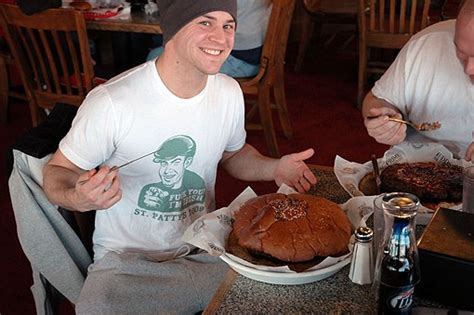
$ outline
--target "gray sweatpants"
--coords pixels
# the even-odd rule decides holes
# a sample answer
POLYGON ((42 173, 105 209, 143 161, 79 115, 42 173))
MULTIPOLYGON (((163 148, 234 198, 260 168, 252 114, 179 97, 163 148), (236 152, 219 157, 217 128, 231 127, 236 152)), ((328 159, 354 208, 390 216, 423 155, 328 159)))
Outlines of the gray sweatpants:
POLYGON ((128 253, 119 254, 111 252, 89 267, 89 272, 79 298, 76 308, 76 314, 134 314, 193 314, 203 310, 209 302, 228 270, 227 265, 220 259, 205 253, 201 253, 163 262, 155 262, 140 254, 128 253))

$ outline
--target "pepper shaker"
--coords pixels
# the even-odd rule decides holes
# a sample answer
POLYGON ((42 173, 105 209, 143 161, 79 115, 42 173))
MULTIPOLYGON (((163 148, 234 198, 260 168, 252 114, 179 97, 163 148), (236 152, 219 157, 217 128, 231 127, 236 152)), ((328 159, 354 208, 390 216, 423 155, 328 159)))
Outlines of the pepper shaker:
POLYGON ((372 283, 373 279, 374 264, 373 262, 372 243, 374 234, 371 228, 367 227, 358 227, 354 233, 355 238, 355 242, 351 260, 349 276, 352 282, 359 284, 368 284, 372 283))

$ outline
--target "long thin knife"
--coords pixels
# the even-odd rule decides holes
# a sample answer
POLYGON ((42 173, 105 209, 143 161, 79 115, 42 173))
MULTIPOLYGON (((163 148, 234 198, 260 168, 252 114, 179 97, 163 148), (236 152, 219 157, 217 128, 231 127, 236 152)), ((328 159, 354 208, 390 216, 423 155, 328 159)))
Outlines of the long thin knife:
MULTIPOLYGON (((111 172, 129 165, 146 157, 155 153, 156 151, 156 150, 139 157, 127 162, 122 164, 118 166, 113 166, 110 170, 109 172, 111 172)), ((82 184, 81 185, 87 182, 89 180, 81 180, 83 181, 79 181, 78 184, 82 184)))

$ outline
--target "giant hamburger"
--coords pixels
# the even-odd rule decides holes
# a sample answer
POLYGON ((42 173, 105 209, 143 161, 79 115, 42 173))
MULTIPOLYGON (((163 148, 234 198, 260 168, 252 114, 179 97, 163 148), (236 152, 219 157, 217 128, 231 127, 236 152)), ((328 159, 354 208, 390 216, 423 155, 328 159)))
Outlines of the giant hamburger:
MULTIPOLYGON (((337 204, 324 198, 301 194, 292 194, 288 195, 277 193, 252 198, 241 206, 240 210, 235 213, 233 228, 230 238, 241 247, 253 255, 291 263, 298 262, 306 262, 318 257, 338 256, 348 252, 348 245, 351 234, 351 225, 346 215, 337 204)), ((230 247, 230 251, 235 253, 235 248, 230 247)))

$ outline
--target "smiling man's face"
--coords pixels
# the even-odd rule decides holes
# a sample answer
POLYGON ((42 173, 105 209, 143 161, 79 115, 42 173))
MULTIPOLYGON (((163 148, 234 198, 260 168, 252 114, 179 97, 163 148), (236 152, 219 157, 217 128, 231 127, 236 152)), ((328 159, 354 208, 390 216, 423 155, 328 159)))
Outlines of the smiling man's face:
POLYGON ((228 12, 220 11, 216 11, 207 13, 193 20, 186 25, 170 40, 174 46, 174 50, 179 58, 179 67, 190 67, 194 70, 206 75, 218 73, 223 63, 229 55, 233 47, 235 32, 235 22, 232 16, 228 12))

